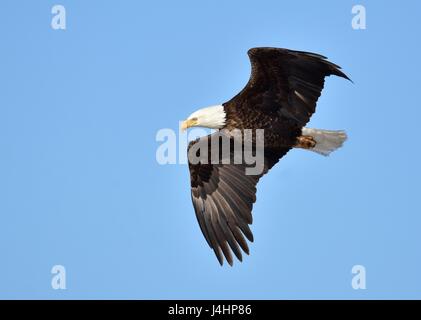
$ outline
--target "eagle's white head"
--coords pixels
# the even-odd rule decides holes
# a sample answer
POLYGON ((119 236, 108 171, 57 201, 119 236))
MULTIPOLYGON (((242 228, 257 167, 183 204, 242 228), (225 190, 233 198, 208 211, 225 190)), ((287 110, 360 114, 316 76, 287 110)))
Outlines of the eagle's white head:
POLYGON ((223 105, 216 105, 208 107, 197 110, 193 113, 182 123, 181 128, 183 131, 191 127, 202 127, 214 129, 220 129, 224 127, 226 122, 226 114, 223 105))

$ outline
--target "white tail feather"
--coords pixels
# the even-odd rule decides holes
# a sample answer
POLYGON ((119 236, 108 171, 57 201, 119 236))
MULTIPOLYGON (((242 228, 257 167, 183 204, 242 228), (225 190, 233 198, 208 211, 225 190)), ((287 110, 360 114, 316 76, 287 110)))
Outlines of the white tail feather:
POLYGON ((315 147, 309 150, 313 151, 322 155, 327 156, 332 152, 341 147, 347 138, 346 132, 341 130, 340 131, 326 130, 307 128, 302 128, 302 135, 307 135, 313 137, 316 143, 315 147))

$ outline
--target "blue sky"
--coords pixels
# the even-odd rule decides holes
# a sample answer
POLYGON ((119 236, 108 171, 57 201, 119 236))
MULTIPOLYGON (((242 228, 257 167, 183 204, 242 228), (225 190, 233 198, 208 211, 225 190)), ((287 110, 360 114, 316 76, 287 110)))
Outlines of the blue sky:
POLYGON ((0 1, 0 36, 2 40, 0 84, 0 298, 90 299, 95 298, 171 298, 324 299, 421 298, 421 233, 419 122, 421 111, 418 99, 420 62, 419 25, 420 2, 407 0, 401 4, 384 1, 113 1, 27 1, 0 1), (239 91, 248 80, 250 69, 246 51, 254 46, 276 46, 321 53, 342 67, 355 83, 329 77, 310 127, 347 130, 350 139, 343 148, 328 158, 300 150, 291 151, 259 184, 252 229, 255 237, 250 256, 232 267, 220 267, 200 232, 190 200, 187 165, 159 165, 155 159, 157 131, 162 128, 178 128, 178 122, 198 108, 227 101, 239 91), (351 7, 361 3, 367 8, 367 30, 352 30, 351 7), (67 30, 53 30, 51 9, 54 4, 64 4, 67 15, 67 30), (52 290, 50 270, 55 264, 66 267, 66 290, 52 290), (367 272, 367 290, 353 290, 351 268, 359 263, 367 272))

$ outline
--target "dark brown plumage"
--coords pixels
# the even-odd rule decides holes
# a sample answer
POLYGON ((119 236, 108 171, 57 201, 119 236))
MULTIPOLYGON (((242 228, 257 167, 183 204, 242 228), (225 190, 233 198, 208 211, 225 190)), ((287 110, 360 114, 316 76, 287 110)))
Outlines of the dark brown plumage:
MULTIPOLYGON (((252 222, 252 210, 256 197, 256 186, 260 178, 272 168, 296 143, 302 129, 315 111, 317 101, 323 88, 325 76, 335 75, 348 79, 338 66, 328 61, 322 56, 317 54, 276 48, 252 48, 248 52, 252 67, 251 76, 245 88, 229 101, 223 104, 226 115, 226 130, 241 129, 265 129, 265 146, 264 150, 265 168, 263 174, 252 176, 245 174, 246 163, 215 164, 205 163, 189 164, 191 179, 191 196, 197 219, 208 244, 214 251, 221 265, 223 264, 223 256, 231 266, 233 262, 232 251, 238 259, 242 260, 241 250, 248 254, 249 250, 246 239, 252 242, 254 238, 249 226, 252 222)), ((190 160, 192 154, 200 145, 209 143, 209 136, 204 137, 190 143, 188 149, 190 160)), ((213 147, 209 144, 209 158, 213 147)), ((235 155, 231 151, 230 158, 235 155)))

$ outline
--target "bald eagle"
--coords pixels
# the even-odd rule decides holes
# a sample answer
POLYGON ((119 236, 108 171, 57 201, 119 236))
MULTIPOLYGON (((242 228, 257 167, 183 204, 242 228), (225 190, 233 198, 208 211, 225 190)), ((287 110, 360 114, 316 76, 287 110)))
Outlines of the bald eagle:
MULTIPOLYGON (((248 55, 251 62, 251 77, 243 90, 230 100, 222 104, 201 109, 191 114, 181 125, 183 130, 196 126, 215 129, 225 133, 235 130, 242 132, 247 129, 264 129, 264 169, 260 174, 250 175, 245 172, 249 165, 243 161, 237 162, 231 160, 235 155, 231 147, 229 154, 230 161, 210 161, 212 149, 209 138, 220 133, 216 132, 208 136, 202 137, 189 143, 188 152, 192 202, 200 228, 208 244, 215 254, 221 266, 225 258, 232 267, 234 254, 242 262, 242 251, 249 255, 249 248, 246 239, 253 243, 253 235, 249 227, 252 223, 252 208, 256 198, 256 186, 260 178, 265 174, 292 148, 301 148, 327 155, 342 146, 347 137, 345 131, 337 131, 306 128, 306 124, 315 111, 317 101, 324 86, 325 77, 334 75, 350 80, 338 66, 328 61, 326 57, 314 53, 277 48, 250 48, 248 55), (192 163, 191 156, 202 146, 208 145, 206 157, 192 163)), ((256 144, 257 139, 251 138, 252 143, 256 144)), ((231 140, 231 145, 234 138, 228 134, 231 140)))

